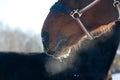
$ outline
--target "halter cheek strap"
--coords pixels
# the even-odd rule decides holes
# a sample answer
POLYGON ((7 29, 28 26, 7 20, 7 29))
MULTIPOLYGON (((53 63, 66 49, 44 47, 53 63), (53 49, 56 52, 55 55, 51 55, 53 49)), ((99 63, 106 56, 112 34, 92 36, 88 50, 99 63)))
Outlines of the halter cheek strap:
POLYGON ((94 39, 95 38, 86 28, 80 19, 81 15, 86 11, 97 4, 100 0, 96 0, 94 1, 84 8, 80 10, 79 9, 75 10, 73 10, 70 14, 71 17, 72 15, 72 18, 76 20, 79 24, 81 28, 86 34, 90 40, 94 39))

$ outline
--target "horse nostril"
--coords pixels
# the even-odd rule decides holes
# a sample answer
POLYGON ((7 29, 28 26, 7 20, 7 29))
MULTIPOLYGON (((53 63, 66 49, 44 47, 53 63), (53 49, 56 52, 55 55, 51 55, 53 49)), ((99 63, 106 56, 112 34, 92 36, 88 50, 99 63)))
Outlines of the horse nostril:
POLYGON ((44 51, 46 52, 44 53, 47 53, 49 55, 54 55, 55 51, 51 51, 48 49, 44 51))
POLYGON ((47 31, 43 31, 41 37, 42 37, 42 41, 43 43, 44 49, 48 49, 49 41, 49 35, 47 31))

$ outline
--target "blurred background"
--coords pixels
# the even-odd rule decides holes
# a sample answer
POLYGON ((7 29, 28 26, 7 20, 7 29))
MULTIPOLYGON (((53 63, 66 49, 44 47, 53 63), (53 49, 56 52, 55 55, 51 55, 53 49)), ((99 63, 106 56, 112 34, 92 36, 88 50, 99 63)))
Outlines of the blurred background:
POLYGON ((41 1, 39 0, 0 0, 0 38, 1 36, 0 43, 0 51, 9 51, 26 52, 42 52, 41 37, 41 29, 44 21, 49 11, 49 9, 54 2, 58 1, 56 0, 50 0, 52 1, 46 0, 41 1))
POLYGON ((120 73, 120 45, 118 48, 117 55, 116 54, 115 58, 113 62, 112 71, 114 73, 120 73))
MULTIPOLYGON (((50 0, 52 1, 46 0, 12 0, 0 0, 0 51, 6 51, 23 52, 27 53, 30 52, 43 52, 43 48, 41 38, 41 28, 46 17, 52 4, 53 4, 58 0, 50 0)), ((113 62, 112 71, 114 80, 120 80, 120 48, 119 46, 117 53, 117 54, 114 61, 113 62)))

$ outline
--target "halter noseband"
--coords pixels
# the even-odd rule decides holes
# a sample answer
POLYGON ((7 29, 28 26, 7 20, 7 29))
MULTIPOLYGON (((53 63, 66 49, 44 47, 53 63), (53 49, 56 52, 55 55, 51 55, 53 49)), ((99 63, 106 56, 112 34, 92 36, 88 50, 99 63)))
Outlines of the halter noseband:
MULTIPOLYGON (((59 1, 54 4, 50 9, 52 11, 61 12, 67 15, 70 15, 73 19, 77 21, 82 29, 86 34, 89 38, 91 40, 95 38, 85 27, 80 19, 81 15, 86 11, 95 5, 100 1, 102 0, 94 0, 94 1, 82 9, 77 9, 71 8, 68 6, 59 1)), ((117 19, 120 19, 120 2, 116 0, 114 0, 114 4, 113 2, 114 7, 116 7, 118 11, 119 15, 119 18, 117 19)))

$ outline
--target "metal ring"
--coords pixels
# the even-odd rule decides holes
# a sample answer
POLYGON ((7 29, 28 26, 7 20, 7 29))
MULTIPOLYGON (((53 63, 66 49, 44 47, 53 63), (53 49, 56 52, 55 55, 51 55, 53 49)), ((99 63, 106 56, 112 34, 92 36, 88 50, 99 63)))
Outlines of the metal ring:
POLYGON ((72 16, 72 18, 77 19, 75 18, 81 17, 82 13, 81 12, 80 14, 78 9, 74 10, 70 13, 70 16, 72 16))
POLYGON ((116 7, 120 2, 118 1, 114 1, 113 6, 116 7))

